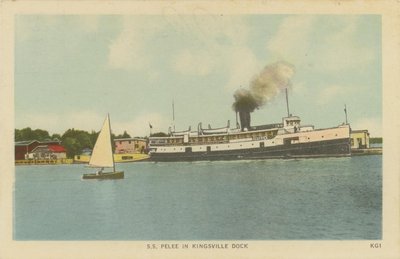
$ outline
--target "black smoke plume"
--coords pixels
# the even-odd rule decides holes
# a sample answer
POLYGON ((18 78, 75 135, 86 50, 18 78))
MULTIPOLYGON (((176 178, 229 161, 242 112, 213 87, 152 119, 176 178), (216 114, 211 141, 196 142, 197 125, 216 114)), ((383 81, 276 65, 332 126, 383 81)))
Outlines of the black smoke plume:
POLYGON ((294 66, 286 62, 281 61, 268 65, 250 81, 249 89, 242 88, 235 91, 234 98, 233 109, 237 112, 239 112, 242 128, 250 128, 250 113, 264 105, 274 97, 282 90, 291 86, 291 82, 290 80, 293 76, 295 71, 294 66), (241 119, 243 115, 245 118, 241 119))

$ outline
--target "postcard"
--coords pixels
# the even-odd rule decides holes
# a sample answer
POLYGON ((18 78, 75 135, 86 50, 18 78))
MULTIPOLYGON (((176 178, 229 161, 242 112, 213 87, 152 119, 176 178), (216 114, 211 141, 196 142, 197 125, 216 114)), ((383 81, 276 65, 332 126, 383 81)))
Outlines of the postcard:
POLYGON ((1 6, 1 114, 4 119, 1 128, 1 258, 188 258, 366 258, 397 258, 399 254, 399 123, 397 114, 399 99, 399 1, 85 1, 81 2, 59 1, 2 1, 1 6))

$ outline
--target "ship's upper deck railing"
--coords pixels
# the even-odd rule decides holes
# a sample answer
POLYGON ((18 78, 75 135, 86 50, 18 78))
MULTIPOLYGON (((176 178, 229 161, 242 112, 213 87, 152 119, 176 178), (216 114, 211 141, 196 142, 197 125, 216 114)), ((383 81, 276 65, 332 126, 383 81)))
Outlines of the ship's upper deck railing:
POLYGON ((162 146, 185 145, 195 145, 214 144, 235 142, 247 139, 251 139, 255 140, 267 138, 269 139, 275 137, 278 131, 278 128, 271 128, 270 129, 243 131, 233 133, 229 134, 220 134, 188 136, 186 142, 184 136, 158 137, 151 137, 149 142, 150 146, 162 146))

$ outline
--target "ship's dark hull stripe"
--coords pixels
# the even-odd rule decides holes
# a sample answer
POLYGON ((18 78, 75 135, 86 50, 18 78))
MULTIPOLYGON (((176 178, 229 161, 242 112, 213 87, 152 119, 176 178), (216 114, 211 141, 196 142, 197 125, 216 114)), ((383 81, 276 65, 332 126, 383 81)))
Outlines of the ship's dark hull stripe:
POLYGON ((152 153, 150 159, 154 161, 191 161, 214 160, 229 160, 252 159, 265 159, 288 158, 331 157, 350 156, 350 138, 345 138, 346 139, 329 140, 314 142, 282 145, 271 147, 254 148, 250 149, 230 150, 220 151, 198 152, 174 153, 152 153))

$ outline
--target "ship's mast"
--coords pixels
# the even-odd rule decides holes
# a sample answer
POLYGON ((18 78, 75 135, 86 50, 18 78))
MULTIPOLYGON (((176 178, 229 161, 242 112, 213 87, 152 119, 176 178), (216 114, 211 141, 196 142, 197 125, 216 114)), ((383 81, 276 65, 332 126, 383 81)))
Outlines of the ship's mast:
POLYGON ((174 104, 174 98, 172 101, 172 109, 173 123, 173 129, 175 132, 175 119, 174 104))
POLYGON ((285 88, 286 100, 287 112, 288 118, 290 116, 289 107, 288 97, 288 93, 287 88, 285 88))

